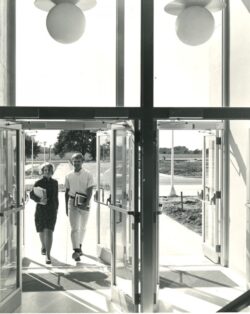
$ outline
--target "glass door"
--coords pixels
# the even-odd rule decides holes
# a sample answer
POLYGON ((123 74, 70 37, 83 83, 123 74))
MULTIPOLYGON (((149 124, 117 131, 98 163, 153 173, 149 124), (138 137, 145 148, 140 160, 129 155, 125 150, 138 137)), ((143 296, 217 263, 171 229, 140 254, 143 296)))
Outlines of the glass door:
POLYGON ((97 141, 96 139, 97 147, 96 153, 97 163, 97 181, 95 197, 94 198, 96 202, 97 206, 97 248, 98 256, 106 263, 111 264, 111 251, 110 228, 110 209, 108 206, 111 200, 111 173, 110 150, 110 143, 111 135, 110 131, 98 131, 97 134, 97 141))
POLYGON ((20 125, 1 120, 0 123, 0 207, 0 252, 1 256, 0 265, 0 312, 13 312, 21 303, 21 229, 22 213, 24 201, 24 178, 23 174, 24 164, 24 138, 20 125))
POLYGON ((138 169, 137 160, 137 149, 134 138, 134 132, 130 127, 114 126, 111 131, 111 204, 109 205, 111 212, 111 256, 112 278, 112 299, 119 307, 122 311, 129 312, 139 312, 139 272, 140 266, 139 261, 139 210, 138 199, 134 197, 138 194, 138 174, 134 169, 138 169))
POLYGON ((203 249, 204 255, 215 263, 220 263, 220 254, 221 250, 220 239, 220 233, 221 197, 221 164, 222 156, 220 131, 211 131, 209 135, 204 135, 203 150, 203 222, 203 228, 202 232, 203 236, 203 249))

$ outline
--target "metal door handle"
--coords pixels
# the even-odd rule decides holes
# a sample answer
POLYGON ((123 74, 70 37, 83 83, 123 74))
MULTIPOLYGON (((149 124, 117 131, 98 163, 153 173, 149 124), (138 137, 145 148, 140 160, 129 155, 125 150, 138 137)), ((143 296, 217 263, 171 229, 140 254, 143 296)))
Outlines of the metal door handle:
POLYGON ((20 212, 22 210, 24 210, 24 206, 23 205, 18 207, 17 207, 2 211, 1 213, 0 211, 0 217, 2 217, 7 216, 13 214, 11 213, 20 212))

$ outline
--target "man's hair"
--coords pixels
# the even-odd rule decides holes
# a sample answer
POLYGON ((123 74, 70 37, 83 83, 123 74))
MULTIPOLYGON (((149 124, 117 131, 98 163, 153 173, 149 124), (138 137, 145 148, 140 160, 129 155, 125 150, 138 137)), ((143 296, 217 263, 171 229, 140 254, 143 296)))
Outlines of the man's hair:
POLYGON ((80 160, 84 161, 84 157, 82 153, 78 152, 79 153, 74 153, 71 158, 71 160, 76 159, 82 159, 80 160))

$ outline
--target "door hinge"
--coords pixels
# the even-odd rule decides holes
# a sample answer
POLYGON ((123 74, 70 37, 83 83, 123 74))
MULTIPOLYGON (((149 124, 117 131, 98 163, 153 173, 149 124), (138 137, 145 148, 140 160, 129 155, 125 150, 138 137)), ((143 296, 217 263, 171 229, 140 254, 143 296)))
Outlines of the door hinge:
POLYGON ((216 253, 220 253, 221 251, 221 245, 216 245, 215 247, 216 253))
POLYGON ((129 211, 128 214, 134 216, 134 223, 140 223, 141 221, 141 213, 139 212, 129 211))
POLYGON ((140 212, 136 212, 134 215, 135 224, 136 223, 141 223, 141 213, 140 212))
POLYGON ((137 130, 135 132, 135 141, 136 143, 140 143, 141 139, 141 131, 137 130))
POLYGON ((221 137, 216 137, 216 145, 221 145, 222 141, 221 137))
POLYGON ((216 196, 215 194, 216 198, 217 199, 221 199, 221 191, 216 191, 216 196))
POLYGON ((155 292, 154 294, 154 304, 158 303, 157 302, 157 296, 155 292))
POLYGON ((140 293, 136 293, 135 296, 135 303, 136 305, 141 304, 141 294, 140 293))

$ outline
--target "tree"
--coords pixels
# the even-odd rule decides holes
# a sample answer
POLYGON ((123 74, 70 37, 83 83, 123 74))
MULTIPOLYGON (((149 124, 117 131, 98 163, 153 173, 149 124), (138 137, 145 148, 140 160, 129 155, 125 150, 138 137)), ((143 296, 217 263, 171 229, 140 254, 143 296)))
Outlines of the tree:
POLYGON ((67 152, 80 152, 84 155, 87 153, 89 153, 95 161, 96 157, 96 133, 88 130, 62 130, 59 134, 57 140, 57 141, 54 146, 54 153, 62 158, 67 152))
MULTIPOLYGON (((27 134, 25 134, 25 154, 26 158, 31 158, 32 156, 32 137, 27 134)), ((39 153, 40 153, 41 147, 38 143, 38 142, 33 139, 33 158, 35 159, 39 153)))
POLYGON ((202 152, 203 151, 199 149, 195 149, 193 152, 193 154, 201 154, 202 152))
POLYGON ((189 149, 185 146, 175 146, 174 148, 174 152, 177 154, 187 154, 189 153, 189 149))

